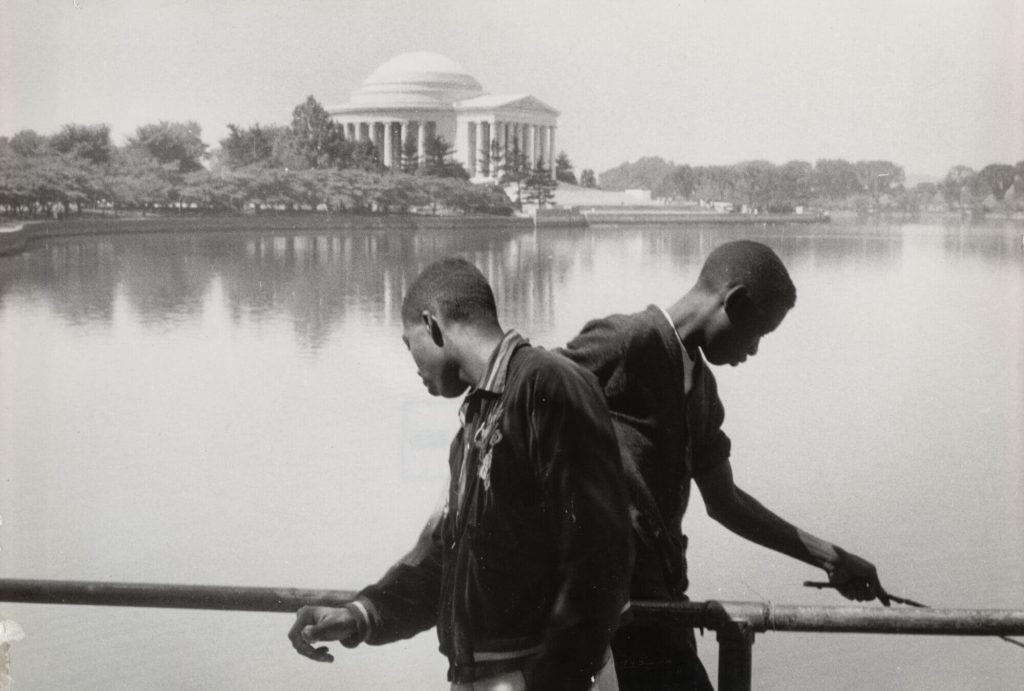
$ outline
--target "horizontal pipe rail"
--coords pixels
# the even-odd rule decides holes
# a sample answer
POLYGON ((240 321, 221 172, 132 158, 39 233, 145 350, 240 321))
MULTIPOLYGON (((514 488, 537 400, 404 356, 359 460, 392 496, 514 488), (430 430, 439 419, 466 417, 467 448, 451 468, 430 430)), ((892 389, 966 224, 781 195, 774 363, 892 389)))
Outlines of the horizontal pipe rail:
POLYGON ((656 625, 692 627, 723 631, 740 624, 756 633, 771 631, 834 633, 875 633, 974 636, 1024 636, 1024 610, 908 608, 893 607, 777 605, 770 603, 709 601, 705 602, 636 602, 632 608, 637 620, 656 625))
POLYGON ((0 579, 0 601, 28 603, 221 610, 265 612, 295 612, 304 605, 312 604, 332 606, 340 606, 356 597, 354 592, 335 590, 312 590, 289 588, 98 582, 46 580, 0 579))
MULTIPOLYGON (((893 608, 882 607, 778 605, 756 602, 709 602, 634 602, 631 608, 635 621, 662 626, 682 626, 728 632, 740 624, 754 633, 770 631, 913 634, 971 636, 1024 636, 1024 610, 893 608)), ((30 603, 118 606, 273 612, 294 612, 304 605, 340 606, 356 596, 352 591, 284 588, 9 579, 0 579, 0 601, 30 603)))

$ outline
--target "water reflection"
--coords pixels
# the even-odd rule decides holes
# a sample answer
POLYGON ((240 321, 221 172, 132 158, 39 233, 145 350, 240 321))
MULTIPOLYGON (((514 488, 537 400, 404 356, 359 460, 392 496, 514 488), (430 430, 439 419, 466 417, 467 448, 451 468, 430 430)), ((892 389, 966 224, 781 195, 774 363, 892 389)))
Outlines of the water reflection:
MULTIPOLYGON (((401 298, 411 279, 427 264, 449 254, 462 254, 481 268, 492 284, 507 321, 551 327, 556 294, 570 270, 591 271, 596 246, 613 242, 624 252, 660 257, 679 270, 693 269, 712 248, 725 240, 743 237, 758 239, 774 247, 795 270, 803 264, 833 266, 868 262, 876 266, 898 261, 903 253, 902 235, 936 233, 935 226, 905 226, 894 235, 893 228, 833 225, 828 227, 782 226, 627 228, 600 227, 583 230, 550 230, 537 233, 487 230, 429 231, 398 230, 327 233, 199 233, 57 239, 35 244, 28 253, 0 261, 0 300, 16 293, 44 301, 71 325, 94 325, 111 322, 116 297, 121 296, 146 324, 192 318, 202 310, 204 298, 215 280, 220 284, 232 319, 288 317, 302 343, 314 350, 322 345, 333 328, 353 310, 367 311, 387 326, 398 324, 401 298)), ((1021 253, 1019 233, 973 227, 947 230, 938 235, 946 252, 995 260, 1021 253)), ((632 277, 623 275, 623 286, 628 286, 632 277)))
MULTIPOLYGON (((408 230, 154 234, 49 240, 0 262, 0 507, 4 515, 0 574, 7 576, 352 588, 374 579, 412 540, 439 491, 458 403, 426 397, 397 335, 401 297, 414 275, 435 258, 458 253, 480 266, 494 286, 503 317, 542 344, 564 343, 588 317, 679 297, 711 248, 728 239, 757 238, 778 249, 795 275, 799 308, 742 369, 718 368, 739 483, 788 518, 877 561, 893 591, 942 606, 1011 607, 1023 598, 1024 459, 1023 271, 1020 230, 912 225, 867 227, 834 223, 830 226, 598 228, 533 232, 408 230)), ((204 688, 411 688, 445 673, 432 636, 358 653, 365 658, 327 671, 295 659, 271 617, 183 612, 171 623, 153 612, 5 606, 2 613, 43 634, 17 652, 25 688, 179 688, 182 663, 204 688), (160 654, 125 657, 120 640, 160 654)), ((792 688, 792 669, 799 667, 807 688, 949 688, 949 680, 987 679, 991 688, 1018 688, 1020 666, 997 642, 950 641, 957 654, 940 656, 940 642, 803 636, 758 638, 757 672, 765 688, 792 688)), ((694 507, 687 519, 695 597, 837 604, 827 593, 808 593, 799 584, 819 573, 733 538, 694 507)), ((705 662, 714 665, 715 645, 704 640, 705 662)))

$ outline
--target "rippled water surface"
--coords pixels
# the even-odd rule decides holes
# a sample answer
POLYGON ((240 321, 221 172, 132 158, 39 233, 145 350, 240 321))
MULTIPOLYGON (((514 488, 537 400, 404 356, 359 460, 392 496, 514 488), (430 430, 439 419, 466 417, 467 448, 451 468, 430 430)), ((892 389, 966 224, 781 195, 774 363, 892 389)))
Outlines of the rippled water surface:
MULTIPOLYGON (((589 318, 673 301, 691 284, 707 252, 726 239, 753 237, 774 246, 789 266, 799 292, 797 307, 745 366, 717 369, 738 484, 784 517, 874 561, 890 591, 940 607, 1024 608, 1024 253, 1020 227, 864 226, 838 223, 827 226, 597 228, 567 231, 350 231, 152 234, 46 240, 0 262, 0 577, 356 588, 375 578, 410 545, 445 482, 446 448, 456 424, 456 403, 428 398, 399 339, 403 288, 431 260, 460 253, 481 267, 494 285, 503 320, 545 346, 563 344, 589 318)), ((291 615, 0 604, 0 617, 18 620, 28 637, 11 650, 16 689, 444 689, 444 666, 432 632, 390 647, 340 651, 333 666, 297 657, 285 639, 291 615)), ((1024 687, 1024 651, 994 639, 767 633, 754 647, 755 689, 995 689, 1024 687)), ((813 569, 744 542, 708 519, 696 499, 685 522, 691 538, 691 597, 843 605, 834 593, 806 590, 801 581, 822 577, 813 569)), ((711 633, 701 640, 702 655, 714 675, 717 646, 711 633)))

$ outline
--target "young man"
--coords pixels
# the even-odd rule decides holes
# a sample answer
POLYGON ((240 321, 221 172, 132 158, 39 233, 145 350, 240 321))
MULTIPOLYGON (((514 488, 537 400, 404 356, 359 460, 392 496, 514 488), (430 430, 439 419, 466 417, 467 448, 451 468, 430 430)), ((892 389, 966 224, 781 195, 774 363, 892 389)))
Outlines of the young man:
MULTIPOLYGON (((680 523, 687 506, 691 479, 695 480, 710 516, 742 537, 825 570, 831 582, 848 598, 862 600, 878 597, 887 606, 889 601, 872 564, 784 521, 734 484, 729 460, 731 443, 721 428, 725 413, 707 363, 737 365, 757 353, 760 338, 777 328, 795 303, 796 291, 781 260, 767 247, 756 242, 742 241, 723 244, 709 255, 695 285, 667 311, 654 306, 634 315, 615 315, 591 322, 564 348, 564 354, 597 376, 610 407, 627 476, 636 542, 636 561, 630 592, 633 600, 684 600, 687 586, 684 537, 680 523)), ((698 657, 692 630, 669 632, 632 625, 623 626, 612 645, 622 691, 668 689, 708 689, 712 688, 698 657)))
MULTIPOLYGON (((403 303, 403 339, 431 396, 457 397, 469 388, 460 413, 461 425, 449 452, 451 478, 446 507, 416 548, 345 608, 303 607, 288 635, 297 652, 320 662, 333 660, 326 647, 314 647, 315 642, 337 640, 350 648, 361 642, 380 644, 405 638, 436 625, 442 653, 448 657, 451 688, 496 691, 590 689, 607 664, 610 640, 627 601, 632 553, 625 481, 607 405, 592 376, 563 357, 531 346, 518 333, 500 328, 491 289, 482 274, 465 260, 447 259, 427 267, 411 285, 403 303)), ((605 676, 615 680, 610 664, 605 676)))

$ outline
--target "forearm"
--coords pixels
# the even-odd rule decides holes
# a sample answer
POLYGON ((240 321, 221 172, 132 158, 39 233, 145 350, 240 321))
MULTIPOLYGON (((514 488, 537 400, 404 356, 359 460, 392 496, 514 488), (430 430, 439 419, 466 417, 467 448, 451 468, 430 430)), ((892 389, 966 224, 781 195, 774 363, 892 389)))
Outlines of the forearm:
POLYGON ((725 527, 743 538, 811 565, 830 571, 839 563, 839 554, 834 544, 804 531, 785 520, 737 487, 735 491, 735 500, 728 509, 715 512, 711 516, 725 527))
POLYGON ((410 637, 435 625, 437 617, 437 603, 440 586, 441 571, 439 534, 441 515, 439 509, 431 515, 412 550, 397 561, 379 581, 360 592, 359 598, 362 602, 360 638, 372 644, 386 643, 410 637))

